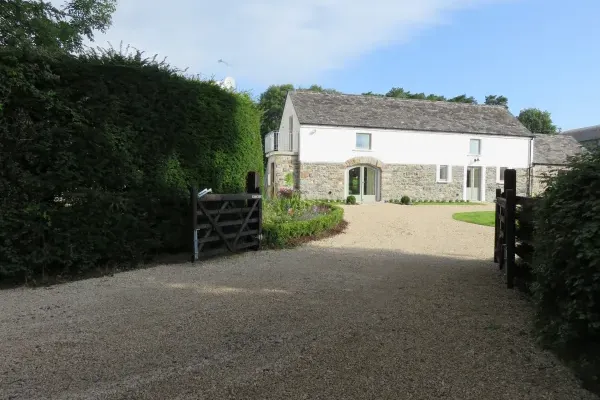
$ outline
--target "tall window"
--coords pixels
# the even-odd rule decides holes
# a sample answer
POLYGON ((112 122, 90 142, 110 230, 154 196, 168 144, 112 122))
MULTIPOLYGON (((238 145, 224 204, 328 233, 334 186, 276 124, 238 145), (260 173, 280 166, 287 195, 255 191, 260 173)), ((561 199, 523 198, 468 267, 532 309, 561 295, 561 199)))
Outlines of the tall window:
POLYGON ((451 166, 449 165, 439 165, 438 164, 436 181, 439 183, 447 183, 451 182, 451 166))
POLYGON ((289 116, 289 151, 293 151, 293 116, 289 116))
POLYGON ((371 134, 365 133, 357 133, 356 136, 356 149, 365 150, 371 150, 371 134))
POLYGON ((498 183, 504 183, 504 180, 505 172, 507 169, 507 167, 498 167, 498 171, 497 178, 498 183))
POLYGON ((439 176, 439 180, 442 181, 447 181, 448 179, 448 166, 446 165, 441 165, 440 167, 439 176))
POLYGON ((470 139, 470 150, 469 154, 472 155, 480 155, 481 153, 481 140, 479 139, 470 139))

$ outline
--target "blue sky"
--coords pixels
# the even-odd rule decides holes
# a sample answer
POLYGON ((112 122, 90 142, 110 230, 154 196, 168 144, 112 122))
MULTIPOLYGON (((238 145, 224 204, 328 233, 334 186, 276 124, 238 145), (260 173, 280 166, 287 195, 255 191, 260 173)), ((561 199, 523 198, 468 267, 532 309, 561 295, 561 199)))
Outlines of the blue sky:
POLYGON ((259 95, 269 84, 292 83, 297 86, 308 86, 314 83, 349 93, 372 91, 384 93, 395 85, 411 91, 453 96, 465 93, 483 101, 486 94, 501 94, 508 97, 511 111, 516 115, 522 108, 535 107, 550 111, 556 124, 566 130, 600 123, 600 0, 575 0, 568 2, 553 0, 337 0, 222 0, 218 2, 203 0, 170 0, 167 6, 150 7, 148 0, 120 0, 113 26, 106 35, 98 35, 96 41, 99 45, 124 43, 168 59, 175 67, 189 67, 189 72, 220 79, 227 75, 235 77, 239 88, 259 95), (218 63, 219 58, 231 65, 218 63))

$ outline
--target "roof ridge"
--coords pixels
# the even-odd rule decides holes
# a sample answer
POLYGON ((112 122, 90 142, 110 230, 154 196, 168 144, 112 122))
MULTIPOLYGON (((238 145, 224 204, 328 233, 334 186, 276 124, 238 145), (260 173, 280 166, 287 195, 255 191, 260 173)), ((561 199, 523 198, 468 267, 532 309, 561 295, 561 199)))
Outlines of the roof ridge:
POLYGON ((582 131, 592 129, 598 129, 600 128, 600 124, 596 125, 594 125, 585 127, 577 128, 569 129, 571 130, 562 131, 561 134, 567 134, 571 132, 582 131))
POLYGON ((455 102, 451 102, 447 100, 440 100, 418 99, 409 99, 386 96, 387 95, 368 95, 352 93, 330 93, 314 91, 309 89, 294 89, 292 93, 304 93, 314 95, 328 96, 347 97, 357 97, 379 99, 384 99, 384 101, 391 101, 414 102, 436 102, 453 105, 459 106, 463 106, 495 108, 500 108, 504 109, 505 107, 500 105, 476 104, 471 103, 455 102))

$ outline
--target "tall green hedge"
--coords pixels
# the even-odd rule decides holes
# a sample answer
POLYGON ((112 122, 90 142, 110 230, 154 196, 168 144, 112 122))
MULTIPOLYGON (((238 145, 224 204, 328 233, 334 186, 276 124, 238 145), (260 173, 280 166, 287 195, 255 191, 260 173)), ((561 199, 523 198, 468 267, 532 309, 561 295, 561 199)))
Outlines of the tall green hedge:
POLYGON ((188 223, 188 184, 212 188, 214 192, 239 192, 244 190, 247 171, 262 171, 262 148, 260 136, 260 112, 247 95, 229 92, 211 83, 189 79, 159 63, 143 60, 139 54, 131 57, 108 53, 79 56, 49 55, 4 48, 0 53, 0 279, 11 278, 20 280, 43 272, 76 274, 106 263, 136 263, 159 251, 185 248, 189 234, 185 230, 188 223))
POLYGON ((535 227, 532 292, 537 311, 537 327, 541 340, 564 355, 575 360, 579 370, 588 381, 592 379, 600 390, 600 375, 600 149, 584 154, 573 160, 569 169, 550 179, 547 189, 535 208, 535 227))

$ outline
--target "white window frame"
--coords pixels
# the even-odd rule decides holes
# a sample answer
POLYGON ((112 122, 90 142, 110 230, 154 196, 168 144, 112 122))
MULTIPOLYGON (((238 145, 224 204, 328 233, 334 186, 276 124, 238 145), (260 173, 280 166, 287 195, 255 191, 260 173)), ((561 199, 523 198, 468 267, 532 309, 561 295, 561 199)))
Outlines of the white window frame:
POLYGON ((293 143, 294 138, 293 129, 293 116, 289 116, 289 151, 293 151, 294 148, 293 143))
POLYGON ((497 167, 496 168, 496 183, 500 184, 504 184, 504 180, 502 178, 501 180, 501 176, 500 172, 501 168, 510 169, 510 167, 505 166, 499 167, 501 166, 497 167))
POLYGON ((371 133, 361 132, 356 132, 355 139, 355 150, 358 151, 372 151, 372 135, 371 133), (357 139, 359 135, 368 135, 369 139, 369 147, 367 148, 361 148, 357 147, 357 139))
POLYGON ((452 166, 448 164, 438 164, 440 165, 436 165, 436 182, 439 183, 451 183, 452 181, 452 166), (441 180, 440 177, 440 171, 442 166, 446 166, 447 168, 447 180, 441 180))
POLYGON ((472 156, 480 156, 482 153, 482 140, 479 138, 470 138, 469 141, 469 155, 472 156), (479 153, 477 154, 471 153, 471 143, 473 140, 477 140, 479 143, 479 153))

